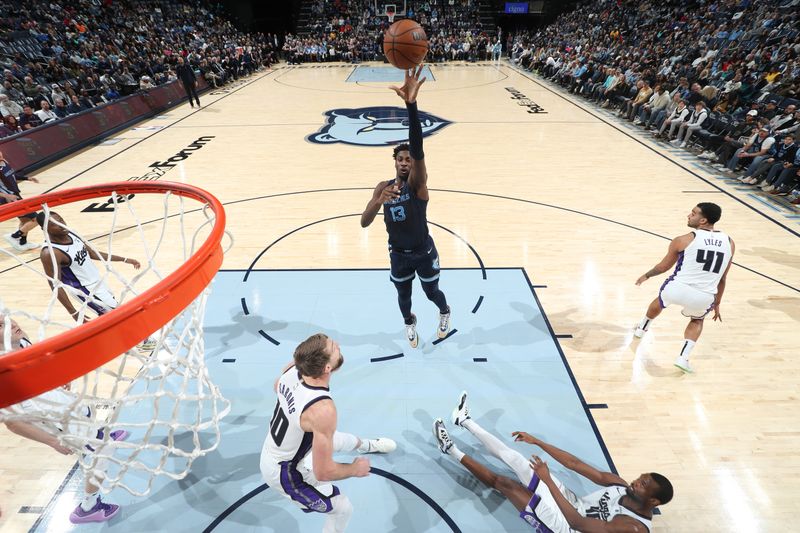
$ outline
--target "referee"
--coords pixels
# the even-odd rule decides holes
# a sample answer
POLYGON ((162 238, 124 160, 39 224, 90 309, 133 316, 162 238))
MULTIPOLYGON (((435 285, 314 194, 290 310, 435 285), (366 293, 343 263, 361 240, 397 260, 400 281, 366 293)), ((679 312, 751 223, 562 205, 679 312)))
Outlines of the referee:
POLYGON ((194 108, 192 101, 193 96, 199 108, 200 104, 198 94, 196 90, 197 80, 193 69, 189 64, 185 62, 183 56, 178 56, 178 64, 176 70, 176 75, 181 81, 189 98, 190 107, 194 108))

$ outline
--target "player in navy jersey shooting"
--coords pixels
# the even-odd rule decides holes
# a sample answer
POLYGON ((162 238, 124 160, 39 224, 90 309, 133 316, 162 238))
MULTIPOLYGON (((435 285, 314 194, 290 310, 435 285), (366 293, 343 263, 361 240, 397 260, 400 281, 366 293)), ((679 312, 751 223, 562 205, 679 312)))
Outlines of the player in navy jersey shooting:
POLYGON ((404 100, 408 112, 409 132, 409 144, 400 144, 394 148, 393 154, 396 176, 393 180, 379 182, 361 217, 361 227, 367 227, 372 223, 378 212, 382 209, 388 235, 391 269, 390 278, 397 290, 399 307, 405 323, 407 338, 412 348, 417 348, 419 341, 416 329, 416 316, 411 312, 412 282, 418 273, 425 294, 439 309, 438 338, 445 338, 450 330, 450 310, 444 294, 438 287, 440 271, 438 252, 428 230, 426 212, 429 196, 427 185, 427 174, 423 150, 422 131, 416 100, 419 89, 425 81, 425 77, 419 78, 424 66, 420 65, 416 68, 406 71, 403 87, 390 87, 404 100))

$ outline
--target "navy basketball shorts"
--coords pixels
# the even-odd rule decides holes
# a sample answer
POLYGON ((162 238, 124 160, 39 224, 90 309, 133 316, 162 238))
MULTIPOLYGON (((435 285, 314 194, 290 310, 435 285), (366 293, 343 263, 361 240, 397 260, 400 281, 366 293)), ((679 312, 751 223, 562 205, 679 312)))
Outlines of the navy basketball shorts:
POLYGON ((425 245, 417 250, 404 250, 390 249, 390 278, 392 282, 398 283, 413 280, 417 274, 422 282, 433 282, 439 280, 440 268, 438 252, 430 235, 425 245))

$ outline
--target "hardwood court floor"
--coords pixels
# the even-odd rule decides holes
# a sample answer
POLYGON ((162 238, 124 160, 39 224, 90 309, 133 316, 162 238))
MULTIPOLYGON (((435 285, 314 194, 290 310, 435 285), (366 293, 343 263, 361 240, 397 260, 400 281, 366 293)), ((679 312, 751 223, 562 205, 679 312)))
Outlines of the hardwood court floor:
MULTIPOLYGON (((666 474, 675 484, 675 498, 654 521, 654 531, 682 533, 718 531, 781 532, 793 529, 800 486, 797 333, 800 320, 800 220, 795 213, 768 203, 617 122, 613 117, 501 63, 432 65, 435 80, 422 86, 419 109, 453 123, 424 139, 431 197, 428 215, 444 267, 475 267, 479 259, 488 267, 524 267, 534 284, 556 333, 570 336, 560 341, 587 403, 609 406, 591 410, 619 473, 628 480, 650 470, 666 474), (709 323, 693 353, 694 375, 683 375, 672 366, 686 323, 677 309, 667 309, 642 341, 632 341, 632 329, 655 294, 664 276, 637 288, 633 281, 663 257, 669 238, 686 232, 686 214, 700 201, 714 201, 724 208, 719 228, 732 235, 738 246, 722 307, 723 323, 709 323), (520 92, 547 113, 528 113, 529 107, 518 105, 520 92)), ((200 111, 184 105, 117 135, 118 143, 93 147, 36 174, 42 184, 23 183, 24 194, 143 176, 203 136, 207 142, 171 167, 160 167, 161 180, 185 181, 210 190, 226 203, 228 226, 235 240, 223 268, 262 268, 387 268, 385 233, 380 221, 363 230, 356 221, 378 180, 392 178, 391 148, 305 141, 325 124, 325 111, 399 105, 399 99, 383 83, 345 82, 353 65, 280 67, 257 74, 234 87, 203 97, 200 111)), ((26 531, 38 516, 22 506, 45 506, 74 461, 0 431, 1 530, 26 531)), ((0 274, 0 289, 6 301, 37 306, 17 275, 18 269, 0 274)), ((109 222, 108 215, 64 209, 71 225, 100 235, 109 222)), ((387 301, 385 312, 397 314, 394 301, 387 301)), ((415 286, 417 305, 426 305, 415 286)))

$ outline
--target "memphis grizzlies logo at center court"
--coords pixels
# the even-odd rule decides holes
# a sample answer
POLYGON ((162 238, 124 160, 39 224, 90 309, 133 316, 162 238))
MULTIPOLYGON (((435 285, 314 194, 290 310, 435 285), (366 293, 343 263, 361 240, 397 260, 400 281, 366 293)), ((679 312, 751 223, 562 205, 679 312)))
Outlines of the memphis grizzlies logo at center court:
MULTIPOLYGON (((381 106, 352 109, 336 109, 325 112, 327 122, 318 132, 308 136, 307 140, 320 144, 340 143, 362 146, 385 146, 408 142, 408 114, 406 109, 398 107, 381 106)), ((450 124, 451 122, 426 112, 419 111, 420 120, 424 137, 428 136, 450 124)))

